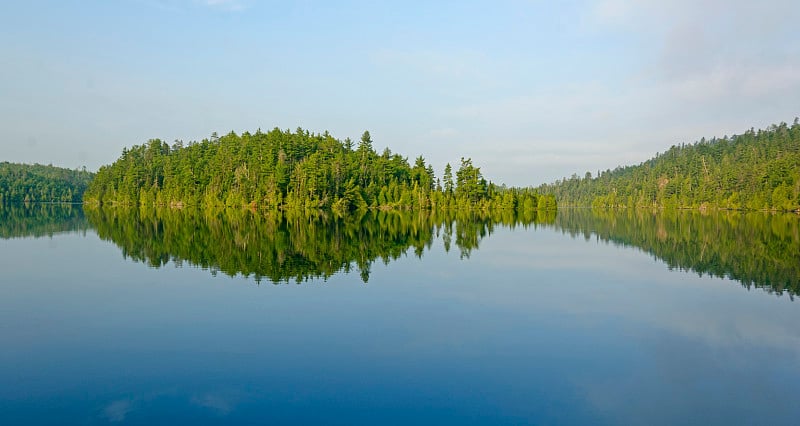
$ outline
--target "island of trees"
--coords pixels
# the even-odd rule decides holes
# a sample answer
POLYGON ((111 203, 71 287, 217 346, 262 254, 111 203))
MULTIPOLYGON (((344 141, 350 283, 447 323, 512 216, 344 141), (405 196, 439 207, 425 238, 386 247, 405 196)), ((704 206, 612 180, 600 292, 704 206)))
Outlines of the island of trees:
POLYGON ((589 171, 583 176, 576 175, 539 187, 539 192, 554 195, 562 206, 630 207, 795 211, 800 210, 800 125, 796 118, 791 126, 784 123, 756 131, 751 129, 740 135, 699 141, 692 144, 677 145, 636 166, 621 167, 597 173, 594 177, 589 171))
POLYGON ((254 208, 291 209, 329 209, 340 212, 367 209, 423 209, 514 210, 553 210, 557 206, 553 195, 540 195, 530 188, 509 188, 488 182, 471 160, 462 158, 456 171, 448 164, 441 178, 437 178, 431 165, 420 155, 411 165, 406 158, 386 148, 381 154, 374 150, 371 135, 366 131, 356 145, 350 138, 340 141, 328 133, 316 134, 299 128, 295 132, 277 129, 273 131, 225 135, 187 144, 177 141, 172 146, 158 139, 124 150, 117 161, 100 169, 84 195, 84 201, 93 204, 184 206, 249 206, 254 208))
POLYGON ((46 165, 35 164, 31 165, 5 162, 0 162, 0 204, 7 203, 40 202, 57 202, 74 203, 81 202, 85 190, 94 175, 84 170, 74 170, 46 165))

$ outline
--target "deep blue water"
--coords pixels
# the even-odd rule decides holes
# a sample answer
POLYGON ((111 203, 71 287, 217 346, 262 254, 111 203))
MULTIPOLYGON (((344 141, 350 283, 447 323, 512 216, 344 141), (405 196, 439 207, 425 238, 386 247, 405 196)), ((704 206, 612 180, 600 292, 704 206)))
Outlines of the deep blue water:
POLYGON ((624 424, 796 424, 800 415, 800 306, 787 296, 744 287, 737 281, 668 268, 664 262, 636 248, 612 245, 594 238, 572 237, 553 227, 497 228, 466 258, 444 250, 438 238, 420 259, 410 253, 395 261, 374 263, 366 285, 356 271, 301 283, 257 284, 252 277, 231 277, 188 265, 154 268, 125 258, 114 242, 101 240, 93 229, 44 236, 0 240, 0 424, 624 424))

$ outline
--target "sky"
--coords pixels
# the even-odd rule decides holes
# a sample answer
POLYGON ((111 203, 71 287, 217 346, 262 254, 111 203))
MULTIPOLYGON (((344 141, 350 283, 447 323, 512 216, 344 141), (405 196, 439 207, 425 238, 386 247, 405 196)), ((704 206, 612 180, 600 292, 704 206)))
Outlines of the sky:
POLYGON ((446 162, 457 166, 461 157, 470 157, 488 180, 515 186, 538 185, 565 177, 639 163, 675 144, 734 134, 792 120, 800 114, 800 11, 795 0, 751 0, 421 1, 98 0, 10 1, 0 3, 0 161, 36 163, 93 170, 117 160, 124 148, 156 138, 171 142, 201 140, 215 133, 298 128, 356 140, 368 129, 379 153, 385 146, 411 160, 422 154, 440 177, 446 162))

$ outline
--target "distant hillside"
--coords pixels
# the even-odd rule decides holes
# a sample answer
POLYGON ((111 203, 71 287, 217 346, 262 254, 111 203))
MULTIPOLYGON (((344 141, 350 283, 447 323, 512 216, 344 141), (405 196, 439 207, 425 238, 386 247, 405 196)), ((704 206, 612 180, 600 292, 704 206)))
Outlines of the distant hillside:
POLYGON ((47 165, 33 164, 35 165, 0 162, 0 203, 15 202, 81 202, 83 194, 92 179, 93 174, 86 171, 73 170, 47 165))
POLYGON ((703 139, 693 144, 676 146, 638 165, 607 170, 593 177, 588 172, 582 177, 576 176, 539 187, 539 192, 555 195, 560 205, 604 207, 622 207, 712 208, 791 211, 800 209, 800 125, 796 118, 791 126, 784 123, 756 131, 751 129, 740 135, 709 140, 703 139))

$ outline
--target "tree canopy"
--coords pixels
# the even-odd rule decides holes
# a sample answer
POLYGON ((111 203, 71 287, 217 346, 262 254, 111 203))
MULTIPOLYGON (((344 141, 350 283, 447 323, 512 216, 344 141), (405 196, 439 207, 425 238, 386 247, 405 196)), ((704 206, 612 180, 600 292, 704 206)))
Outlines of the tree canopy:
POLYGON ((540 192, 555 195, 561 205, 607 207, 616 207, 701 208, 792 211, 800 209, 800 125, 796 118, 792 126, 782 123, 758 131, 751 129, 740 135, 720 138, 702 139, 692 144, 674 145, 666 151, 638 165, 597 172, 593 178, 590 171, 582 177, 576 175, 539 187, 540 192))
POLYGON ((35 164, 31 165, 5 162, 0 162, 0 203, 19 202, 81 202, 83 194, 92 178, 92 174, 84 170, 74 170, 46 165, 35 164))
POLYGON ((233 132, 185 145, 178 140, 171 146, 158 139, 123 150, 121 157, 112 164, 101 168, 83 197, 86 202, 103 204, 184 206, 201 205, 206 207, 239 206, 281 209, 329 209, 342 212, 368 208, 381 209, 460 209, 481 210, 504 209, 518 210, 557 207, 552 196, 541 197, 532 189, 508 188, 488 182, 470 159, 462 159, 454 182, 450 165, 445 169, 444 188, 436 177, 432 166, 421 156, 416 157, 412 166, 406 158, 386 148, 380 153, 375 151, 371 134, 366 130, 355 148, 349 138, 343 142, 334 138, 327 132, 315 134, 299 128, 294 131, 276 129, 268 132, 244 133, 240 135, 233 132))

